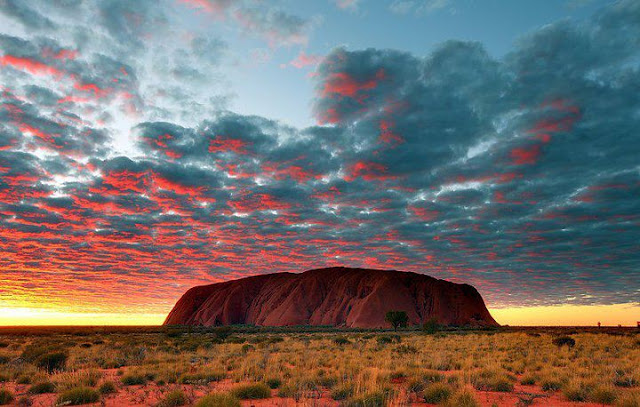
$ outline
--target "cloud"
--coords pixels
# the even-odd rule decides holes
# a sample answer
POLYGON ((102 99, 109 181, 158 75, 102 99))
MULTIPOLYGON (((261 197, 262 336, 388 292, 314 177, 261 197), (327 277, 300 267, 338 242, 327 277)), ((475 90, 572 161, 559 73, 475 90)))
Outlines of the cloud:
MULTIPOLYGON (((477 42, 446 41, 426 56, 394 50, 333 50, 317 65, 313 110, 319 125, 299 129, 265 117, 242 115, 224 110, 225 92, 215 92, 216 68, 225 60, 226 44, 214 38, 186 35, 173 45, 160 42, 166 10, 145 11, 151 4, 135 6, 143 21, 122 15, 122 3, 110 3, 94 32, 83 22, 95 13, 80 3, 64 2, 78 21, 73 31, 54 31, 43 24, 31 35, 12 32, 0 36, 0 245, 4 290, 13 302, 38 302, 103 310, 165 311, 187 286, 251 274, 335 265, 406 269, 476 285, 492 306, 573 303, 612 303, 636 301, 638 288, 640 149, 638 108, 640 12, 637 2, 625 1, 612 5, 584 24, 565 22, 545 26, 522 38, 503 59, 495 59, 477 42), (138 294, 136 299, 121 297, 133 287, 138 294), (41 289, 24 290, 25 281, 41 289)), ((305 21, 255 10, 241 17, 280 44, 301 44, 307 28, 305 21)), ((68 20, 44 6, 32 7, 55 25, 68 20)), ((225 12, 246 11, 243 3, 228 4, 225 12)), ((300 64, 315 58, 299 53, 300 64)))
POLYGON ((396 14, 403 14, 428 15, 451 8, 451 0, 395 0, 390 4, 389 9, 396 14))

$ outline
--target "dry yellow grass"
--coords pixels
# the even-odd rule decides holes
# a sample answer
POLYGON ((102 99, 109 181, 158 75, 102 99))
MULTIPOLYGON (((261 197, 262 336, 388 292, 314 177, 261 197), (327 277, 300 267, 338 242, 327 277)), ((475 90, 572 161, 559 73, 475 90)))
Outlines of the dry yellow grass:
POLYGON ((400 333, 400 342, 389 333, 358 332, 235 334, 227 338, 216 333, 178 334, 167 335, 160 333, 136 334, 115 333, 79 337, 52 334, 46 337, 0 337, 0 341, 8 345, 0 349, 0 381, 13 382, 29 376, 36 382, 51 381, 59 392, 82 386, 98 388, 105 379, 105 372, 115 369, 121 377, 138 377, 161 386, 174 384, 203 385, 220 382, 243 383, 267 383, 278 394, 298 400, 333 398, 355 406, 365 400, 372 405, 399 404, 420 400, 424 397, 441 397, 441 403, 451 403, 458 399, 468 399, 470 393, 481 391, 512 394, 521 385, 531 386, 544 394, 554 394, 566 401, 590 401, 603 404, 638 405, 632 403, 640 399, 640 335, 632 333, 623 336, 592 333, 574 333, 575 347, 553 345, 551 334, 531 335, 521 332, 503 332, 497 331, 427 335, 417 332, 400 333), (48 347, 69 354, 63 371, 49 373, 20 359, 28 345, 48 347), (349 339, 336 341, 337 337, 349 339))

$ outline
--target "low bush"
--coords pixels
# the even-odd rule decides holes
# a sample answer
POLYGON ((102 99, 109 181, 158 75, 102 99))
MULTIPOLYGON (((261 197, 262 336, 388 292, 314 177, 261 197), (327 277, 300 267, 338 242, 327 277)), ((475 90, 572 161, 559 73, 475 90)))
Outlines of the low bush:
POLYGON ((115 393, 117 392, 117 388, 115 384, 111 381, 107 381, 103 383, 102 383, 98 389, 99 392, 104 395, 105 394, 110 394, 115 393))
POLYGON ((35 364, 40 368, 45 369, 49 373, 62 370, 65 368, 68 357, 68 354, 65 352, 53 352, 49 353, 46 353, 38 357, 35 364))
POLYGON ((33 394, 38 394, 53 393, 56 391, 56 387, 54 383, 50 382, 41 382, 33 385, 29 388, 28 393, 33 394))
POLYGON ((577 382, 572 382, 563 387, 563 392, 566 398, 570 401, 578 402, 582 402, 587 401, 589 395, 587 387, 583 383, 577 382))
POLYGON ((142 385, 146 383, 148 379, 144 376, 140 374, 129 373, 129 374, 124 375, 121 379, 122 384, 127 386, 136 385, 142 385))
POLYGON ((231 392, 234 396, 240 399, 263 399, 271 397, 271 391, 268 386, 262 383, 257 383, 253 384, 247 384, 239 385, 233 388, 231 392))
POLYGON ((236 397, 231 394, 227 393, 214 393, 201 398, 195 405, 195 407, 240 407, 240 401, 236 397))
POLYGON ((572 348, 576 345, 575 339, 569 336, 560 336, 552 339, 552 343, 556 346, 560 348, 563 346, 567 346, 568 348, 572 348))
POLYGON ((0 389, 0 405, 5 405, 9 404, 13 402, 15 398, 12 392, 6 389, 0 389))
POLYGON ((166 395, 160 403, 158 403, 158 407, 174 407, 183 406, 189 403, 189 401, 185 393, 181 390, 177 389, 177 390, 172 391, 166 395))
POLYGON ((100 398, 100 394, 96 390, 86 387, 78 387, 66 391, 59 395, 56 404, 59 405, 78 405, 98 402, 100 398))
POLYGON ((350 397, 351 397, 353 393, 353 389, 352 386, 348 385, 343 385, 333 389, 331 393, 331 398, 334 400, 345 400, 350 397))
POLYGON ((478 407, 479 405, 475 399, 474 392, 468 389, 463 389, 453 395, 453 396, 447 404, 448 406, 455 407, 478 407))
POLYGON ((426 403, 438 404, 447 401, 451 396, 453 392, 450 386, 443 383, 432 383, 425 387, 423 391, 423 398, 426 403))
POLYGON ((340 346, 343 346, 351 343, 352 342, 348 339, 344 337, 338 337, 333 340, 333 342, 336 344, 340 346))
POLYGON ((390 391, 379 391, 370 393, 354 398, 353 398, 346 403, 346 407, 384 407, 388 405, 392 394, 390 391))
POLYGON ((595 387, 589 394, 588 400, 595 403, 603 405, 610 405, 614 403, 617 399, 617 395, 614 388, 608 387, 595 387))
POLYGON ((267 380, 266 381, 267 386, 271 389, 275 389, 279 388, 282 384, 282 380, 278 378, 271 378, 267 380))
POLYGON ((178 383, 183 384, 207 384, 213 382, 217 382, 224 379, 226 375, 224 372, 209 372, 211 373, 206 373, 184 374, 178 379, 178 383))

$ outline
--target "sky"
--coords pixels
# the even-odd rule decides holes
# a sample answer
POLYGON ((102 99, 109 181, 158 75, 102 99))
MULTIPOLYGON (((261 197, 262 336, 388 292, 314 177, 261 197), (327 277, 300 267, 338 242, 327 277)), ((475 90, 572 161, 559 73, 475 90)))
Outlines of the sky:
POLYGON ((499 323, 516 325, 636 325, 640 309, 640 1, 559 1, 389 0, 178 0, 38 1, 0 0, 0 324, 159 324, 183 292, 193 286, 252 275, 341 265, 413 271, 476 286, 499 323))

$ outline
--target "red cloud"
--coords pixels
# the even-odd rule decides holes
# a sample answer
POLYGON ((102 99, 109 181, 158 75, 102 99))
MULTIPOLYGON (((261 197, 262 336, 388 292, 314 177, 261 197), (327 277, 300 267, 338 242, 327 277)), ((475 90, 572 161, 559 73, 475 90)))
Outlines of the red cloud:
POLYGON ((229 151, 234 152, 238 154, 246 154, 247 152, 245 147, 249 144, 243 140, 231 138, 219 135, 214 138, 210 140, 208 151, 212 153, 223 152, 229 151))
POLYGON ((385 78, 385 71, 381 69, 376 73, 375 77, 365 81, 357 81, 347 73, 341 72, 330 74, 326 81, 322 93, 324 97, 331 97, 335 95, 346 97, 355 97, 360 92, 364 90, 370 90, 376 88, 379 81, 385 78))
POLYGON ((379 181, 398 178, 394 176, 386 175, 387 167, 381 164, 372 162, 357 162, 350 167, 344 177, 345 181, 352 181, 359 177, 367 181, 379 181))
POLYGON ((63 72, 53 67, 33 59, 13 56, 11 55, 0 56, 0 65, 4 66, 8 66, 28 72, 34 75, 49 75, 53 76, 62 75, 63 72))

